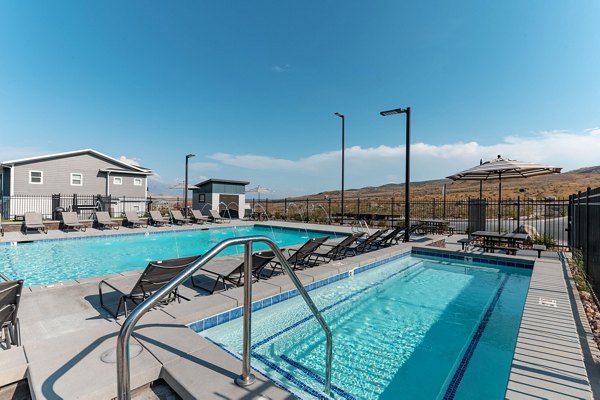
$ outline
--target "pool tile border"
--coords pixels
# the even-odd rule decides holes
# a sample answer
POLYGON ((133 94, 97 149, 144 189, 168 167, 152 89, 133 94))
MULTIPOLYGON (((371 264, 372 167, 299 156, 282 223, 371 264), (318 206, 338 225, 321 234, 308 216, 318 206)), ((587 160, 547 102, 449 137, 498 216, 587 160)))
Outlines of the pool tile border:
POLYGON ((534 261, 519 259, 506 258, 496 255, 485 255, 470 253, 457 253, 456 251, 452 251, 430 248, 417 248, 413 247, 412 252, 415 255, 422 257, 431 257, 457 261, 468 263, 470 262, 495 266, 512 267, 516 268, 533 269, 534 261))

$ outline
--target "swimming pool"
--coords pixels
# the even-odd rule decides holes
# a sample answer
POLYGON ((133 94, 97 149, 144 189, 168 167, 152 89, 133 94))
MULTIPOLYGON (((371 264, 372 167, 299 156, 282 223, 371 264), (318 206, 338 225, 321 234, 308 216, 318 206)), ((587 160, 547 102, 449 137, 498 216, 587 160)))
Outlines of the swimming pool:
MULTIPOLYGON (((0 271, 12 279, 24 279, 27 286, 45 285, 70 280, 74 280, 145 268, 149 261, 158 260, 202 254, 226 238, 254 235, 264 235, 273 239, 280 247, 301 244, 310 238, 327 235, 333 238, 342 234, 264 226, 238 227, 216 228, 206 230, 178 231, 142 234, 101 236, 93 238, 39 241, 13 246, 0 246, 0 271)), ((235 246, 225 250, 222 254, 243 254, 243 246, 235 246)), ((254 249, 265 249, 266 245, 259 243, 254 245, 254 249)))
MULTIPOLYGON (((448 261, 407 256, 397 259, 313 290, 309 293, 332 329, 333 337, 332 393, 335 398, 356 399, 434 399, 503 399, 506 388, 515 344, 531 274, 529 269, 476 263, 460 264, 448 261)), ((252 366, 302 399, 321 398, 324 382, 325 358, 325 337, 320 327, 300 297, 296 296, 253 313, 252 346, 252 366)), ((237 357, 242 355, 242 319, 238 318, 208 329, 195 330, 237 357)))

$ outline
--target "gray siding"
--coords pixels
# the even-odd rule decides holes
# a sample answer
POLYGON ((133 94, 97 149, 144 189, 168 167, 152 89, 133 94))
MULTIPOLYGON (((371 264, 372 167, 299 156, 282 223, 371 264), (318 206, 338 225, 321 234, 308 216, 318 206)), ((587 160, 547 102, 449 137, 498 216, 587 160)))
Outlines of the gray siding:
MULTIPOLYGON (((108 161, 90 154, 79 155, 14 165, 14 195, 48 195, 56 193, 67 194, 75 193, 85 195, 106 194, 106 173, 98 171, 107 168, 122 168, 122 166, 108 161), (29 184, 29 170, 43 171, 43 184, 29 184), (81 173, 83 177, 83 186, 71 186, 71 173, 81 173)), ((131 175, 119 173, 110 173, 110 194, 114 196, 145 197, 147 184, 145 175, 131 175), (112 180, 113 176, 123 176, 123 185, 113 185, 112 180), (133 186, 133 180, 137 177, 142 178, 142 186, 133 186)))

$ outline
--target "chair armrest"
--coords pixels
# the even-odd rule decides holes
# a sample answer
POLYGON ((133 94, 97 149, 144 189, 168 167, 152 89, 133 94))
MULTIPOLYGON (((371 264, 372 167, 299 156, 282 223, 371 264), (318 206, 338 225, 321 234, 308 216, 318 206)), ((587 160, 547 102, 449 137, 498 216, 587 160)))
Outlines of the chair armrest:
POLYGON ((9 278, 4 275, 5 274, 0 273, 0 278, 5 279, 3 280, 8 281, 11 279, 7 279, 9 278))

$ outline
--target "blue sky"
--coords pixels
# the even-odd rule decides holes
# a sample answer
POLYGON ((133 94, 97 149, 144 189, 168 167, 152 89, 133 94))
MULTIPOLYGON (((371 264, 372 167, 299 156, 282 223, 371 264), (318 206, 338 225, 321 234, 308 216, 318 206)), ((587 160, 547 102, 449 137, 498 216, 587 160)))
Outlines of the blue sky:
POLYGON ((508 158, 547 163, 569 169, 600 164, 600 26, 598 1, 563 2, 557 1, 450 2, 348 1, 229 1, 128 2, 0 1, 0 160, 88 148, 136 162, 157 171, 149 190, 162 193, 183 178, 185 154, 194 153, 189 174, 193 182, 209 178, 241 179, 273 189, 272 197, 292 196, 340 188, 340 119, 332 114, 338 110, 346 115, 346 188, 371 186, 404 181, 404 116, 380 117, 380 110, 409 106, 412 110, 412 180, 438 179, 500 154, 508 158))

